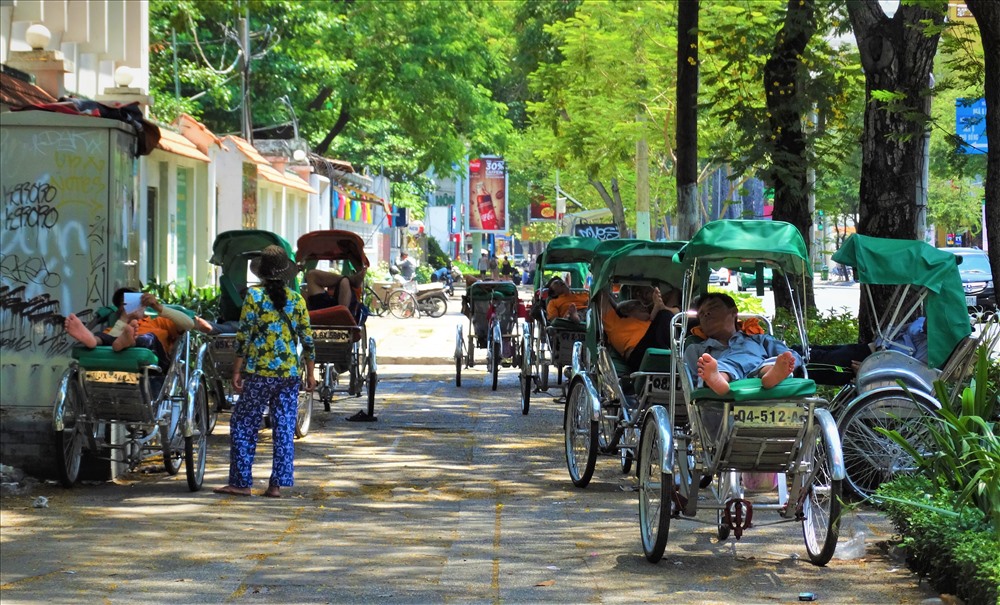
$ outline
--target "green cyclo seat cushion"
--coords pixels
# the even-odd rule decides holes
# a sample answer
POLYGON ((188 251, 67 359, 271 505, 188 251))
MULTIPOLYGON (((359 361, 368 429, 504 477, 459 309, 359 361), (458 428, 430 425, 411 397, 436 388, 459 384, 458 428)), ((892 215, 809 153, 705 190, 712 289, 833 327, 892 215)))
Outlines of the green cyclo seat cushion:
POLYGON ((586 323, 574 321, 566 318, 556 318, 551 321, 549 325, 554 329, 572 331, 577 331, 584 332, 586 329, 586 323))
POLYGON ((84 347, 73 347, 71 356, 78 361, 80 366, 86 370, 121 371, 138 372, 147 366, 158 365, 158 360, 155 354, 149 349, 142 347, 133 347, 116 353, 110 346, 99 346, 92 349, 88 349, 84 347))
POLYGON ((691 396, 692 400, 705 399, 712 400, 741 402, 745 401, 764 400, 793 399, 812 396, 816 394, 816 384, 814 380, 808 379, 789 377, 770 389, 763 389, 759 378, 748 378, 734 381, 730 383, 730 391, 724 395, 719 395, 706 386, 692 391, 691 396))
MULTIPOLYGON (((643 372, 669 373, 670 369, 671 352, 669 349, 651 348, 646 350, 641 361, 638 371, 643 372)), ((638 393, 642 391, 645 384, 646 376, 641 376, 637 378, 635 385, 635 391, 638 393)))
POLYGON ((627 362, 617 351, 608 346, 607 351, 617 376, 620 378, 628 376, 630 372, 628 366, 627 362))

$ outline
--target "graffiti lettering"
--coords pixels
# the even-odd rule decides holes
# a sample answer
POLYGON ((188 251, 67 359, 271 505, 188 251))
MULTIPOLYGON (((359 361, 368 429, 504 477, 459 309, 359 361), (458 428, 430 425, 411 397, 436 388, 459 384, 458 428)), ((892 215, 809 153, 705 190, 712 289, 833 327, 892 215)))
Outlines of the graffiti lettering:
POLYGON ((49 270, 44 258, 36 257, 27 258, 23 260, 17 255, 5 255, 0 258, 0 276, 10 281, 22 284, 34 283, 51 289, 59 286, 62 280, 60 275, 49 270))
POLYGON ((593 237, 604 241, 606 240, 619 239, 620 235, 616 225, 598 224, 579 224, 574 227, 575 235, 583 237, 593 237))
POLYGON ((3 197, 5 208, 5 219, 4 224, 7 231, 14 231, 22 227, 41 228, 50 229, 57 224, 59 216, 58 210, 52 205, 58 194, 57 188, 47 183, 29 182, 22 182, 11 188, 3 187, 3 197))

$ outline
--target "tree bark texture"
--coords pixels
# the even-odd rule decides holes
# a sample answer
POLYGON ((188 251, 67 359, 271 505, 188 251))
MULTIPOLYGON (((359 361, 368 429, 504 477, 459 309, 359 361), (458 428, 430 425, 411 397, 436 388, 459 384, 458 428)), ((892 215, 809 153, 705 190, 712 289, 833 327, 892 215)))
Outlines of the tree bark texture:
MULTIPOLYGON (((946 13, 947 1, 913 4, 901 3, 892 18, 887 17, 877 0, 848 0, 847 7, 857 42, 866 80, 866 102, 862 140, 862 166, 859 199, 858 233, 878 237, 902 239, 922 239, 923 233, 917 234, 917 186, 921 180, 924 122, 912 117, 924 113, 924 98, 929 92, 929 80, 940 34, 925 35, 924 22, 942 25, 946 13), (873 91, 885 91, 901 94, 903 99, 892 104, 874 99, 873 91)), ((866 296, 862 297, 859 312, 859 340, 867 343, 873 338, 875 319, 883 316, 890 299, 890 287, 873 287, 874 309, 866 296)))
POLYGON ((989 257, 991 262, 994 285, 1000 284, 1000 4, 994 0, 967 0, 967 6, 976 18, 979 28, 984 50, 985 66, 986 133, 989 146, 985 184, 986 236, 989 257))
POLYGON ((860 189, 860 216, 859 233, 887 238, 916 239, 924 237, 916 232, 916 190, 921 178, 923 123, 908 116, 908 112, 923 113, 924 98, 929 92, 929 80, 940 35, 925 36, 922 20, 940 25, 944 19, 947 3, 943 1, 928 9, 928 3, 917 5, 900 4, 892 19, 886 16, 877 0, 848 0, 848 10, 858 45, 866 80, 866 104, 862 142, 862 169, 860 189), (872 93, 877 90, 901 93, 905 97, 894 112, 882 101, 875 100, 872 93))
POLYGON ((621 237, 627 237, 628 230, 625 220, 624 210, 617 181, 617 179, 612 179, 611 182, 613 197, 608 192, 603 183, 599 180, 594 178, 590 178, 589 182, 596 190, 612 213, 612 217, 621 237))
MULTIPOLYGON (((772 151, 772 165, 769 172, 775 193, 773 219, 794 224, 802 236, 809 251, 812 247, 812 221, 808 203, 809 185, 807 177, 808 161, 806 139, 802 129, 804 113, 810 110, 801 98, 804 86, 808 85, 809 74, 802 62, 802 55, 816 30, 814 0, 788 0, 784 24, 778 32, 772 54, 765 64, 763 75, 772 151)), ((775 306, 791 310, 791 295, 784 281, 774 279, 775 306)), ((804 300, 809 307, 813 305, 812 273, 810 268, 804 300)))
POLYGON ((697 192, 698 164, 697 104, 699 70, 698 61, 698 32, 699 0, 678 0, 677 55, 676 181, 678 226, 677 240, 690 240, 700 223, 699 218, 697 192))

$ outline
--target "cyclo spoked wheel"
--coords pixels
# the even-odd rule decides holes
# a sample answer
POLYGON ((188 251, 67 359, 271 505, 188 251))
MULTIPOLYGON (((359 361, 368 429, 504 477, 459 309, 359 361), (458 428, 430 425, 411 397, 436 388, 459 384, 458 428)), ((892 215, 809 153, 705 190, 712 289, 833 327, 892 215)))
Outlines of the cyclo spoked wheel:
POLYGON ((564 419, 565 452, 569 474, 574 486, 584 488, 589 484, 595 469, 598 444, 598 422, 591 419, 590 405, 583 382, 578 380, 573 385, 566 403, 564 419))
POLYGON ((911 455, 898 444, 876 429, 896 431, 919 452, 927 451, 933 444, 926 427, 926 419, 935 413, 934 409, 920 400, 916 400, 901 389, 875 394, 856 403, 841 420, 839 424, 847 482, 850 489, 860 496, 871 497, 882 483, 901 473, 914 472, 916 464, 911 455))
POLYGON ((391 314, 397 318, 404 319, 417 316, 417 304, 415 299, 412 294, 404 290, 396 290, 389 294, 387 303, 391 314))
POLYGON ((376 351, 376 345, 373 338, 369 340, 368 370, 367 385, 367 412, 370 417, 374 417, 375 394, 378 382, 376 351))
POLYGON ((501 358, 501 344, 496 334, 499 330, 495 328, 495 324, 491 323, 489 332, 488 357, 488 368, 492 376, 492 383, 491 390, 496 391, 498 386, 498 381, 499 369, 501 358))
POLYGON ((799 486, 805 487, 806 491, 802 506, 802 523, 803 535, 807 551, 812 563, 819 566, 825 565, 832 558, 837 544, 842 505, 842 481, 833 477, 831 461, 835 455, 831 441, 836 441, 836 435, 827 435, 818 421, 806 439, 805 448, 812 447, 812 452, 804 451, 805 461, 810 463, 811 472, 796 474, 793 479, 799 486))
POLYGON ((314 402, 313 392, 305 391, 305 379, 304 377, 298 395, 298 400, 295 429, 295 438, 301 439, 308 435, 311 425, 312 410, 314 402))
MULTIPOLYGON (((160 432, 160 437, 164 467, 167 474, 173 476, 179 472, 182 462, 182 454, 179 441, 175 443, 179 426, 179 423, 172 423, 168 421, 165 425, 161 425, 160 432), (169 433, 172 428, 173 434, 169 433)), ((186 396, 181 392, 183 387, 178 376, 168 374, 164 388, 169 384, 169 390, 164 396, 174 400, 171 408, 175 409, 179 405, 183 406, 186 396)))
POLYGON ((60 482, 64 487, 72 487, 79 476, 83 449, 87 427, 80 419, 83 414, 83 396, 78 379, 78 370, 70 368, 63 375, 58 393, 60 399, 56 405, 56 411, 61 417, 64 430, 56 430, 53 434, 57 455, 57 465, 60 482))
POLYGON ((455 364, 456 373, 455 378, 456 387, 461 387, 461 372, 464 360, 463 358, 464 344, 462 328, 459 324, 456 330, 456 341, 455 364))
POLYGON ((225 391, 223 386, 221 380, 213 380, 210 388, 207 383, 202 385, 206 392, 207 407, 206 434, 211 435, 214 431, 217 425, 219 415, 223 408, 223 404, 225 400, 225 391))
POLYGON ((649 562, 657 563, 662 557, 668 540, 669 528, 673 510, 674 479, 672 469, 663 468, 661 462, 664 445, 661 440, 657 418, 654 414, 647 413, 641 434, 638 459, 639 509, 641 540, 645 556, 649 562))
POLYGON ((188 486, 191 492, 199 491, 202 487, 206 463, 208 428, 208 419, 210 414, 208 392, 203 380, 196 391, 191 422, 191 435, 185 437, 185 467, 188 486))
POLYGON ((531 340, 530 337, 523 339, 522 352, 520 379, 521 411, 523 415, 529 414, 533 378, 532 373, 532 361, 531 340))

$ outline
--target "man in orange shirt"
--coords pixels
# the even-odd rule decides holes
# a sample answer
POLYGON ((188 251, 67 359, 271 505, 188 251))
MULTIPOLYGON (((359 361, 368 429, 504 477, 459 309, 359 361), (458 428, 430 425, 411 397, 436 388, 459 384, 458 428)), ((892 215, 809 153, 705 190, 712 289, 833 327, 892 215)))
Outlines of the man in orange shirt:
POLYGON ((604 329, 611 345, 625 360, 631 372, 637 370, 647 349, 652 348, 670 348, 670 319, 680 311, 677 300, 679 293, 673 289, 668 292, 669 304, 665 303, 658 288, 640 286, 632 289, 635 299, 617 304, 607 295, 602 293, 602 302, 604 329))
POLYGON ((124 300, 126 293, 137 293, 135 289, 121 288, 113 294, 112 303, 119 311, 118 319, 112 327, 102 332, 92 333, 75 314, 69 314, 64 323, 64 327, 68 334, 89 349, 99 346, 110 346, 117 352, 136 346, 150 349, 156 354, 160 367, 165 370, 169 365, 174 346, 184 332, 195 326, 193 320, 183 313, 162 305, 153 294, 147 293, 142 294, 138 309, 126 314, 124 300), (158 317, 152 318, 145 315, 147 306, 157 312, 158 317))
POLYGON ((557 318, 565 318, 580 323, 579 309, 586 307, 589 302, 589 292, 573 292, 561 278, 555 277, 548 284, 550 298, 546 308, 546 315, 550 321, 557 318))

